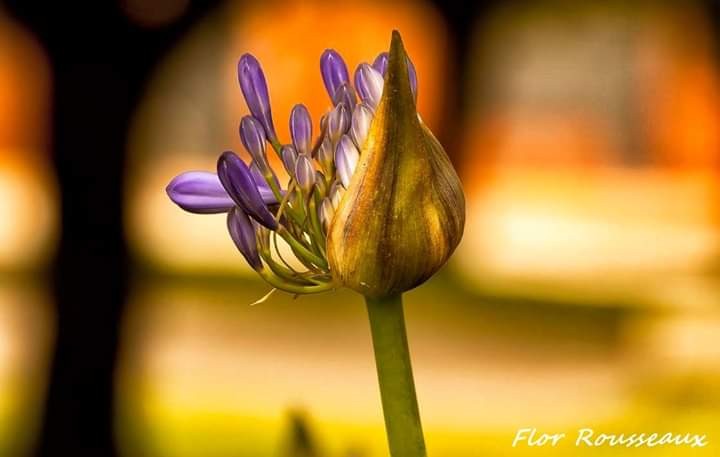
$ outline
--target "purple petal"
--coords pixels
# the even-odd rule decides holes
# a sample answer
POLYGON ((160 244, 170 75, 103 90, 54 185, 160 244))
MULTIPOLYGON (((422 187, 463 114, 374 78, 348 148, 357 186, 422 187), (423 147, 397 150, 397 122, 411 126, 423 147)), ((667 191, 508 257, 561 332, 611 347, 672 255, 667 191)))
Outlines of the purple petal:
POLYGON ((363 147, 369 131, 369 128, 373 118, 373 112, 365 103, 356 105, 352 115, 351 130, 350 128, 351 135, 356 145, 360 150, 363 147))
POLYGON ((183 209, 192 213, 203 214, 220 213, 229 211, 235 204, 223 187, 218 177, 215 173, 199 171, 193 171, 179 174, 168 184, 166 191, 171 200, 183 209))
POLYGON ((262 168, 267 168, 266 145, 266 137, 262 126, 253 116, 246 116, 242 118, 239 129, 240 138, 245 148, 250 154, 253 160, 262 168))
POLYGON ((387 68, 389 55, 388 52, 383 52, 377 56, 372 65, 380 74, 384 76, 386 72, 387 68))
POLYGON ((345 83, 340 85, 335 93, 332 98, 333 101, 333 105, 337 105, 343 103, 348 107, 353 107, 356 103, 356 97, 355 92, 349 83, 345 83))
POLYGON ((263 127, 268 138, 273 142, 278 142, 274 128, 268 91, 266 80, 259 63, 255 57, 250 54, 245 54, 240 59, 238 65, 238 77, 241 89, 251 114, 260 122, 263 127))
POLYGON ((227 226, 232 239, 238 249, 253 269, 258 270, 264 268, 258 252, 254 223, 248 217, 240 208, 235 207, 228 213, 227 220, 227 226))
POLYGON ((341 56, 335 51, 331 49, 327 49, 321 56, 320 63, 321 72, 324 84, 331 99, 341 85, 349 82, 349 76, 347 67, 341 56))
POLYGON ((306 194, 310 192, 315 183, 315 170, 309 157, 305 154, 300 154, 296 163, 295 176, 299 186, 306 194))
POLYGON ((248 167, 237 155, 229 151, 225 151, 220 157, 218 161, 218 177, 228 193, 238 206, 264 226, 272 230, 276 230, 278 226, 277 222, 265 204, 248 167))
POLYGON ((349 188, 350 181, 354 173, 359 157, 359 152, 348 135, 343 135, 336 149, 335 160, 337 170, 337 174, 345 188, 349 188))
POLYGON ((382 74, 367 63, 364 63, 359 65, 355 73, 355 83, 358 93, 363 101, 373 108, 376 108, 381 98, 383 90, 384 82, 382 74))
POLYGON ((301 104, 297 104, 292 109, 290 117, 290 129, 292 140, 297 152, 308 154, 311 148, 312 136, 312 123, 310 115, 306 107, 301 104))

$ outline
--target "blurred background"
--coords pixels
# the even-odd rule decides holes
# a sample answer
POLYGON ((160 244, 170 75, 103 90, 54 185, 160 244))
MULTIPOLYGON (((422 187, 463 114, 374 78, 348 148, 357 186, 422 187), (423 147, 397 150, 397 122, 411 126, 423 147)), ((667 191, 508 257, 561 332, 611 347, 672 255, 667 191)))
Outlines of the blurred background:
POLYGON ((245 265, 226 233, 223 216, 196 217, 181 211, 167 199, 163 188, 173 176, 187 169, 213 169, 219 151, 241 148, 236 127, 246 109, 237 86, 235 61, 246 51, 258 56, 266 71, 276 123, 282 140, 291 106, 305 102, 316 120, 329 106, 319 74, 319 56, 328 46, 339 50, 352 68, 387 48, 391 29, 399 29, 419 73, 419 112, 445 146, 463 180, 468 204, 465 238, 449 265, 435 279, 406 295, 408 328, 429 454, 435 457, 589 455, 717 455, 720 421, 720 5, 707 1, 472 1, 268 1, 122 0, 68 4, 25 0, 0 5, 0 456, 237 457, 375 457, 387 454, 368 325, 362 300, 346 291, 296 299, 279 293, 260 305, 248 306, 270 290, 245 265), (664 432, 708 434, 709 448, 576 449, 570 440, 556 448, 510 447, 520 426, 570 434, 583 426, 606 432, 664 432))

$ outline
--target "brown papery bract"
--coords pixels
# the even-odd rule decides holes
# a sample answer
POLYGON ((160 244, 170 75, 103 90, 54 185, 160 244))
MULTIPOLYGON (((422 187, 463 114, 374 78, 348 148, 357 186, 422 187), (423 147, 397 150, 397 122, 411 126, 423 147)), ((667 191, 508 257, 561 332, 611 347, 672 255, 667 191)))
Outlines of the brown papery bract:
POLYGON ((328 236, 328 254, 332 275, 337 284, 350 288, 368 297, 386 297, 396 295, 423 283, 445 264, 462 237, 465 218, 465 201, 460 181, 441 145, 418 117, 408 75, 407 57, 399 34, 396 30, 393 34, 383 93, 354 174, 332 222, 328 236))

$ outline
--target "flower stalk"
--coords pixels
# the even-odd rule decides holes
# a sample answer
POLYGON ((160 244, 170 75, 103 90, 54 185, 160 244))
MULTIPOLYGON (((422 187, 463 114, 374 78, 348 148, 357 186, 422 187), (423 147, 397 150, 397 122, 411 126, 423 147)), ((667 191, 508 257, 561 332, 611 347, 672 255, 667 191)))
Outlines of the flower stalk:
POLYGON ((409 351, 404 316, 402 296, 397 295, 389 297, 376 299, 366 297, 366 302, 370 325, 388 442, 392 457, 426 457, 426 452, 409 351))

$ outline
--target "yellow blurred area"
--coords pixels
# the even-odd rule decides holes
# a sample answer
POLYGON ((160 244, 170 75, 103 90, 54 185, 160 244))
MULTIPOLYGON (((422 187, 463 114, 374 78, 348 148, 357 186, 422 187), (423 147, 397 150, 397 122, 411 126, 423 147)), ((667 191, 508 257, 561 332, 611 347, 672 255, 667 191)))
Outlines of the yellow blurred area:
POLYGON ((48 298, 41 284, 34 281, 28 282, 21 282, 2 280, 0 284, 0 455, 14 456, 27 455, 35 443, 37 430, 42 414, 51 346, 54 336, 53 317, 48 298))
MULTIPOLYGON (((289 411, 305 411, 311 431, 324 455, 343 456, 351 449, 366 457, 386 455, 383 426, 366 317, 360 298, 347 292, 296 299, 277 293, 269 303, 250 306, 266 289, 255 281, 178 282, 165 278, 140 287, 131 300, 119 370, 117 397, 119 412, 118 431, 125 455, 182 456, 275 456, 290 432, 289 411)), ((680 312, 657 319, 637 319, 622 309, 554 309, 535 304, 500 307, 481 301, 443 277, 407 295, 407 316, 417 385, 430 455, 442 457, 524 455, 530 451, 510 448, 516 429, 530 425, 549 431, 571 431, 588 426, 604 431, 689 431, 717 434, 720 426, 712 414, 720 404, 720 397, 712 393, 720 386, 720 354, 713 343, 720 328, 720 313, 710 321, 680 312)), ((575 455, 575 447, 567 446, 562 455, 575 455)), ((540 455, 555 455, 550 450, 534 449, 540 455)), ((611 455, 627 455, 616 448, 611 455)), ((697 455, 712 455, 711 449, 697 455)))
MULTIPOLYGON (((402 30, 407 47, 420 76, 419 110, 428 124, 434 128, 440 127, 446 93, 446 82, 451 64, 444 24, 434 10, 423 2, 370 2, 346 1, 329 4, 317 1, 292 1, 260 3, 230 3, 201 22, 160 66, 134 121, 129 149, 128 189, 126 195, 126 226, 131 247, 142 260, 156 267, 178 271, 248 273, 249 269, 239 260, 219 216, 201 217, 184 214, 160 192, 175 175, 187 170, 215 170, 215 162, 222 151, 229 149, 246 155, 237 133, 240 118, 248 113, 237 82, 237 59, 248 51, 261 61, 267 78, 276 129, 282 142, 289 142, 288 121, 292 105, 305 103, 312 115, 316 135, 320 116, 330 109, 330 101, 323 86, 319 68, 320 55, 327 48, 335 48, 343 55, 352 74, 359 63, 372 60, 381 52, 387 50, 391 31, 395 28, 402 30), (360 26, 363 33, 348 33, 360 26)), ((269 151, 269 156, 278 169, 283 169, 274 153, 269 151)))
POLYGON ((31 269, 47 265, 58 237, 57 230, 57 197, 53 181, 48 175, 46 170, 41 170, 15 159, 21 154, 5 153, 5 159, 0 151, 0 271, 31 269))

